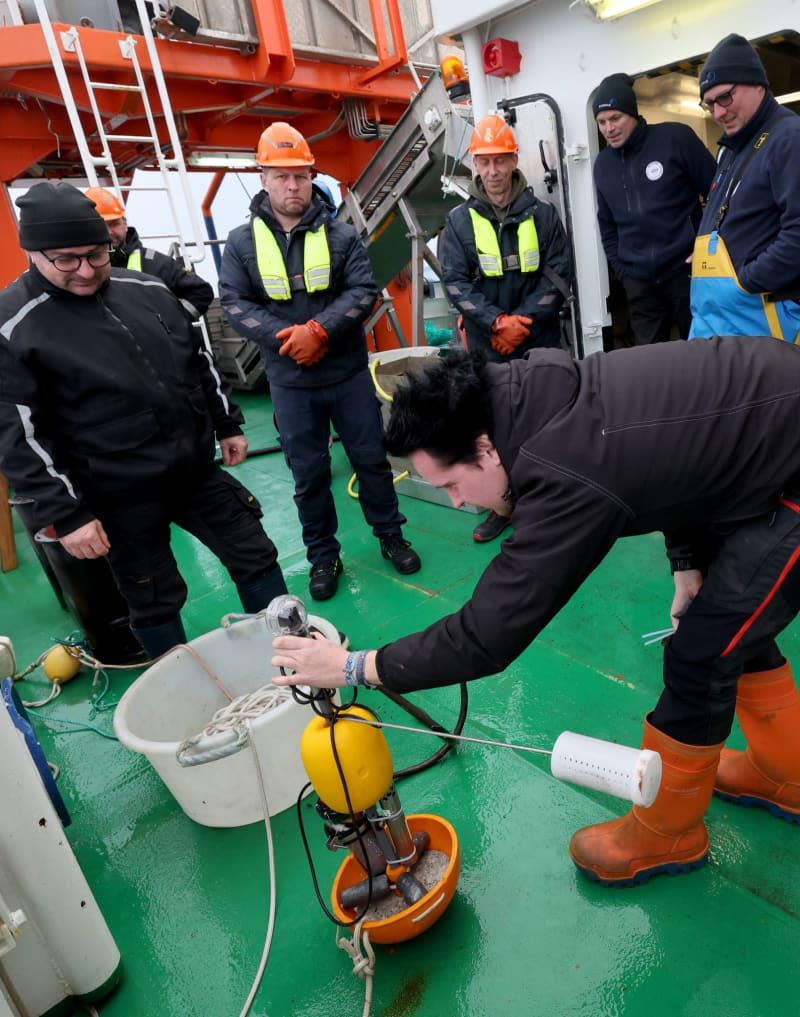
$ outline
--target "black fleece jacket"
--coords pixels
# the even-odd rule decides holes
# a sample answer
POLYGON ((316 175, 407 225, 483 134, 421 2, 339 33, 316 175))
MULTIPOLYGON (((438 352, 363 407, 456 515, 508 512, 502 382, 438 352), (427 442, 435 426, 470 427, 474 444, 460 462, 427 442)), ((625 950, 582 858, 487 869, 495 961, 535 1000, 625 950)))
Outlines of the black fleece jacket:
POLYGON ((142 262, 141 272, 161 278, 179 300, 191 319, 195 320, 205 313, 213 300, 214 294, 211 285, 194 272, 187 270, 182 263, 156 250, 144 247, 135 228, 129 226, 124 243, 113 251, 111 260, 114 267, 127 268, 130 256, 136 251, 141 251, 142 262))
POLYGON ((175 297, 159 279, 123 269, 112 269, 108 283, 93 296, 78 296, 52 285, 33 266, 0 294, 0 468, 19 494, 32 498, 37 526, 54 524, 59 535, 69 533, 98 515, 98 506, 145 488, 157 491, 164 481, 213 468, 215 440, 241 434, 242 414, 229 399, 213 361, 175 297))
POLYGON ((576 363, 564 352, 534 351, 522 360, 487 367, 494 421, 491 436, 507 472, 516 501, 512 517, 513 533, 484 572, 470 600, 459 611, 378 651, 378 674, 386 687, 401 692, 470 680, 500 671, 515 659, 595 569, 619 537, 656 531, 692 536, 691 553, 702 557, 716 527, 729 526, 772 510, 783 490, 796 490, 800 473, 800 448, 795 427, 800 406, 800 349, 768 338, 723 337, 704 342, 669 343, 596 354, 576 363))

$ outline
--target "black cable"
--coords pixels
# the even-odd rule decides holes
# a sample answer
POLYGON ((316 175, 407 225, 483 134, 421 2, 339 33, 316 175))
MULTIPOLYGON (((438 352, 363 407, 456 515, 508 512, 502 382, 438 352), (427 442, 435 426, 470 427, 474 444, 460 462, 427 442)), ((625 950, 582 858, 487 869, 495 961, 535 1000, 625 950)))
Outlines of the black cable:
MULTIPOLYGON (((361 827, 356 818, 342 766, 339 758, 335 740, 335 722, 339 712, 348 708, 355 703, 357 696, 354 692, 353 698, 349 704, 340 708, 331 703, 334 708, 334 719, 330 726, 331 748, 342 785, 349 814, 364 861, 368 880, 368 888, 367 897, 362 911, 353 920, 346 922, 339 921, 336 923, 343 927, 351 927, 357 925, 364 917, 372 904, 373 884, 373 876, 369 860, 369 856, 361 832, 361 827)), ((376 720, 380 720, 375 713, 367 708, 363 708, 374 715, 376 720)))
MULTIPOLYGON (((310 705, 313 711, 329 721, 331 748, 345 797, 352 829, 366 863, 365 867, 368 881, 368 893, 363 909, 351 920, 340 920, 332 913, 321 896, 313 858, 305 831, 301 805, 302 797, 308 787, 312 786, 309 781, 301 790, 296 802, 296 808, 301 836, 306 853, 315 893, 321 908, 325 914, 333 923, 342 928, 349 928, 357 925, 364 917, 372 904, 373 884, 373 876, 369 862, 369 856, 362 836, 361 825, 354 811, 342 765, 337 750, 334 731, 339 713, 347 710, 356 703, 357 697, 356 692, 348 703, 338 706, 332 701, 331 690, 321 689, 314 691, 302 692, 295 686, 290 686, 294 700, 302 705, 310 705), (323 709, 320 704, 323 700, 327 701, 327 708, 323 709)), ((380 723, 380 719, 374 711, 367 707, 361 707, 380 723)), ((281 673, 285 675, 285 669, 281 667, 281 673)))

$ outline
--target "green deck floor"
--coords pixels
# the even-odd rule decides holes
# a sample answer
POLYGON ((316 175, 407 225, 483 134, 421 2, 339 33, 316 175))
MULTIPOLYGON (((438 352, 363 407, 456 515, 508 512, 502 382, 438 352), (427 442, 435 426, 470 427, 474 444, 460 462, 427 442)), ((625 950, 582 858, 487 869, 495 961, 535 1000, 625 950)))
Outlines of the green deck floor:
MULTIPOLYGON (((373 1017, 784 1017, 796 1013, 800 939, 800 828, 714 800, 707 816, 713 851, 705 869, 679 878, 661 877, 638 889, 610 890, 591 885, 576 872, 566 852, 568 838, 577 827, 625 812, 625 802, 553 780, 546 759, 504 749, 465 745, 432 770, 403 781, 399 789, 407 812, 436 812, 454 823, 462 848, 462 874, 454 902, 439 923, 415 942, 377 949, 373 1017)), ((48 757, 62 768, 59 785, 74 819, 67 834, 122 954, 124 975, 116 992, 96 1005, 102 1017, 238 1017, 254 976, 264 943, 268 898, 264 827, 209 829, 189 821, 144 758, 93 733, 72 731, 40 719, 34 722, 48 757)), ((660 648, 643 646, 640 634, 667 624, 671 585, 658 536, 622 541, 572 602, 505 674, 471 684, 467 735, 549 748, 564 729, 638 745, 642 721, 660 688, 660 648)), ((425 625, 463 603, 496 548, 472 543, 474 516, 404 497, 408 534, 424 560, 419 574, 401 579, 384 560, 346 488, 350 468, 339 445, 332 450, 345 573, 336 598, 314 609, 348 634, 354 647, 373 646, 425 625)), ((261 1017, 361 1017, 364 991, 315 899, 292 809, 273 819, 277 872, 277 925, 268 967, 252 1013, 261 1017)), ((18 528, 19 569, 0 576, 0 634, 11 636, 21 666, 74 626, 52 594, 22 530, 18 528)), ((292 593, 307 597, 307 570, 287 470, 280 454, 251 460, 235 473, 260 497, 292 593)), ((239 609, 234 590, 214 558, 181 532, 174 540, 191 593, 184 615, 190 638, 216 627, 222 614, 239 609)), ((327 852, 320 820, 305 804, 307 828, 325 893, 343 856, 327 852)), ((87 718, 91 679, 82 674, 46 712, 74 720, 87 718)), ((252 448, 274 440, 265 396, 241 396, 252 448)), ((391 731, 388 738, 398 767, 422 759, 434 748, 433 740, 391 731)), ((455 687, 412 697, 446 726, 455 722, 459 693, 455 687)), ((378 692, 364 695, 386 720, 410 721, 378 692)), ((25 699, 40 698, 48 684, 39 672, 18 687, 25 699)), ((784 652, 799 661, 796 627, 781 640, 784 652)), ((111 681, 115 699, 133 679, 115 672, 111 681)), ((95 722, 110 732, 110 713, 95 722)))

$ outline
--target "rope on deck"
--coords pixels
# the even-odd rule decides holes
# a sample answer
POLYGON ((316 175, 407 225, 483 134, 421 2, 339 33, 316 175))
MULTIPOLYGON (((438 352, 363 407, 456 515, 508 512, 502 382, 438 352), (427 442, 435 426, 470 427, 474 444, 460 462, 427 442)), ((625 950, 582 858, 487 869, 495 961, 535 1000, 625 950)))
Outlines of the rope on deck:
POLYGON ((370 1017, 373 989, 373 981, 375 970, 375 955, 369 937, 368 931, 362 929, 364 917, 353 928, 352 940, 346 937, 339 926, 336 927, 336 946, 346 952, 353 962, 353 973, 365 981, 365 1002, 362 1017, 370 1017))

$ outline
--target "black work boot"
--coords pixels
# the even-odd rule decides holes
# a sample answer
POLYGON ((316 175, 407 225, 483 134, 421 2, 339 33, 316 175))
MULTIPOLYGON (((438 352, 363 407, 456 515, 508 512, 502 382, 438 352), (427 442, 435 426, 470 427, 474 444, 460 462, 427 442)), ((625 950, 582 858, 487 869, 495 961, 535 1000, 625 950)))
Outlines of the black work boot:
POLYGON ((237 589, 243 609, 246 613, 254 614, 266 608, 273 599, 288 592, 282 570, 277 566, 261 577, 245 583, 236 583, 237 589))
POLYGON ((417 572, 421 566, 421 561, 418 554, 414 551, 409 541, 405 540, 400 533, 383 536, 379 538, 382 556, 391 562, 396 570, 402 574, 411 574, 417 572))
POLYGON ((318 601, 330 599, 336 593, 339 577, 344 571, 341 560, 338 556, 333 559, 313 565, 310 571, 309 591, 312 598, 318 601))
POLYGON ((473 531, 473 540, 480 543, 487 542, 495 539, 509 526, 511 521, 509 517, 502 516, 491 510, 486 517, 481 523, 477 525, 473 531))
POLYGON ((139 627, 131 626, 131 630, 150 658, 154 660, 162 655, 175 646, 186 643, 186 635, 180 616, 158 625, 139 627))

